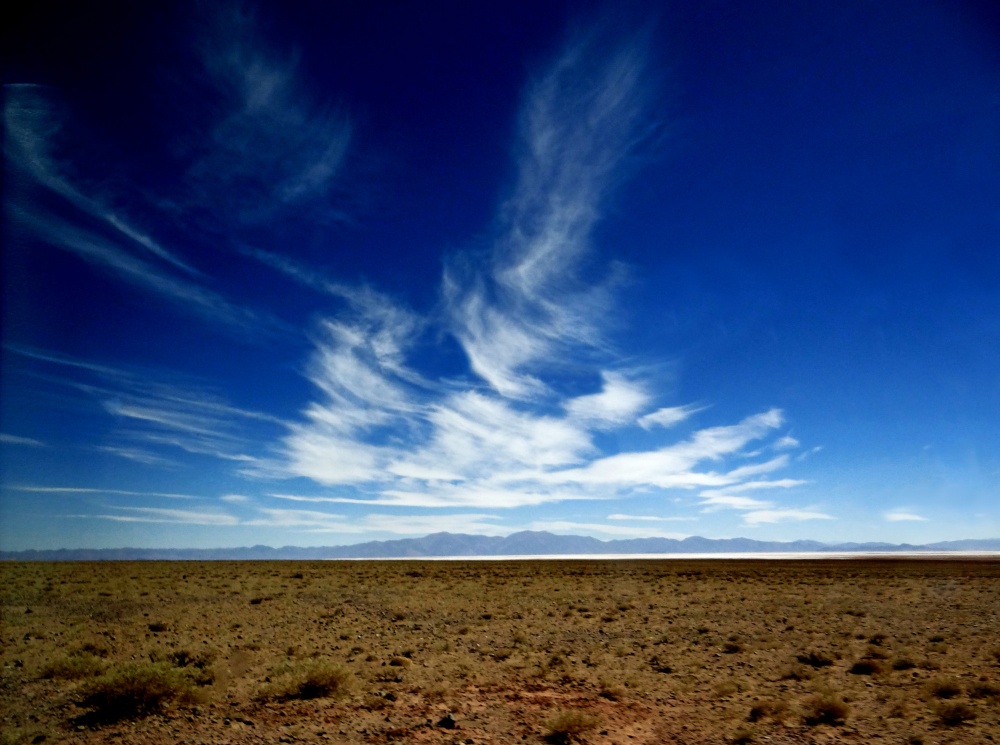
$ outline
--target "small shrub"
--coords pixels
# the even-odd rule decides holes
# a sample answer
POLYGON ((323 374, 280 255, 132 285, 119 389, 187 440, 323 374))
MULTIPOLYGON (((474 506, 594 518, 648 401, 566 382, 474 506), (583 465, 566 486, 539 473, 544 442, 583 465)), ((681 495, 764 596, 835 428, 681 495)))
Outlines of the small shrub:
POLYGON ((738 653, 743 651, 742 645, 736 642, 727 642, 723 647, 722 651, 726 654, 733 654, 738 653))
POLYGON ((607 678, 601 677, 598 682, 600 689, 599 695, 603 698, 612 701, 620 701, 625 695, 625 690, 623 686, 617 682, 607 678))
POLYGON ((916 663, 909 659, 904 657, 895 659, 892 664, 892 669, 899 671, 909 670, 916 667, 916 663))
POLYGON ((148 630, 154 633, 159 633, 167 631, 169 628, 168 624, 161 622, 155 622, 148 625, 148 630))
POLYGON ((650 660, 650 665, 654 672, 669 674, 673 672, 673 668, 664 661, 660 656, 654 655, 650 660))
POLYGON ((801 664, 794 664, 789 666, 781 676, 780 680, 790 680, 801 681, 811 679, 813 674, 810 668, 801 664))
POLYGON ((347 669, 320 659, 290 672, 285 679, 273 685, 262 697, 283 700, 298 699, 337 698, 349 694, 353 681, 351 674, 347 669))
POLYGON ((546 741, 555 745, 563 745, 577 739, 582 735, 596 728, 600 722, 597 716, 578 710, 562 711, 546 723, 547 731, 545 737, 546 741))
POLYGON ((822 667, 831 666, 834 660, 824 652, 813 650, 805 654, 797 655, 796 659, 801 663, 817 669, 822 667))
POLYGON ((716 694, 721 697, 726 697, 731 696, 741 691, 741 685, 736 681, 731 679, 723 681, 716 685, 714 689, 716 694))
POLYGON ((76 680, 95 676, 103 672, 104 664, 99 658, 89 654, 78 654, 63 655, 52 661, 41 670, 40 677, 46 679, 76 680))
POLYGON ((939 678, 931 681, 928 685, 928 689, 931 695, 937 698, 944 699, 951 699, 961 694, 962 690, 961 686, 957 680, 953 678, 939 678))
POLYGON ((194 687, 190 677, 183 671, 166 663, 134 663, 111 671, 83 687, 80 704, 93 710, 88 718, 96 722, 108 723, 125 719, 144 716, 159 711, 168 703, 176 700, 185 701, 194 699, 194 687))
POLYGON ((730 741, 734 745, 749 745, 756 740, 754 731, 751 729, 741 725, 734 733, 730 741))
POLYGON ((936 713, 942 723, 947 726, 957 726, 975 718, 976 714, 975 710, 970 706, 963 702, 947 702, 939 705, 936 710, 936 713))
POLYGON ((849 671, 851 674, 862 675, 872 675, 882 673, 882 666, 877 660, 871 659, 862 659, 853 664, 849 671))
POLYGON ((977 699, 1000 698, 1000 688, 989 683, 984 682, 973 685, 969 690, 969 697, 977 699))
POLYGON ((758 722, 765 718, 780 719, 787 711, 788 706, 786 701, 781 700, 765 700, 759 702, 751 708, 748 717, 748 721, 753 722, 758 722))
POLYGON ((830 694, 818 694, 808 698, 803 707, 803 718, 805 723, 810 726, 815 726, 820 724, 837 725, 843 724, 850 712, 848 705, 840 699, 830 694))

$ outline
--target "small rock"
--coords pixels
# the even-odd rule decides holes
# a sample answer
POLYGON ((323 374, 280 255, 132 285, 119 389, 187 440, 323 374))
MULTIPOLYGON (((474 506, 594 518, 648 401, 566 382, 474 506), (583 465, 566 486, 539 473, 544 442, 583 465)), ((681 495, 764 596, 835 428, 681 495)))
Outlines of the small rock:
POLYGON ((453 715, 449 712, 437 722, 437 726, 447 729, 454 729, 457 723, 453 715))

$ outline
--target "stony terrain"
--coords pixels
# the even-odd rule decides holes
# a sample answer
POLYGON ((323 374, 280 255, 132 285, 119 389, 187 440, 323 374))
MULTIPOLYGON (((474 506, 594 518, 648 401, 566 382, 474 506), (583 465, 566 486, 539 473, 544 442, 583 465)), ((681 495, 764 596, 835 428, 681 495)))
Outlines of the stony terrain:
POLYGON ((567 743, 980 743, 1000 740, 1000 561, 897 559, 874 561, 661 561, 1 563, 0 743, 136 743, 567 743))

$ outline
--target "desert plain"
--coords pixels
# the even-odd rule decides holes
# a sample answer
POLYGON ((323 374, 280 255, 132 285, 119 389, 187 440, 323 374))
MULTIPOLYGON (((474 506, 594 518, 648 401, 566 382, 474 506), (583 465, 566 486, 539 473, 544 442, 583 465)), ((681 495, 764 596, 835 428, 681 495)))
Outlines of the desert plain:
POLYGON ((2 678, 0 682, 0 743, 24 743, 409 743, 479 745, 494 743, 686 743, 983 743, 1000 741, 1000 563, 997 559, 896 559, 880 560, 634 560, 0 563, 2 678))

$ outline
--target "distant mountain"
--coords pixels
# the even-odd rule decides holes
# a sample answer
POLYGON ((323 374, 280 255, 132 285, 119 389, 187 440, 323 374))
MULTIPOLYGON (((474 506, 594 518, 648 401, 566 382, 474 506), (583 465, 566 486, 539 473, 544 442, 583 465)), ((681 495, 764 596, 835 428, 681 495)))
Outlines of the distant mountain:
POLYGON ((827 544, 806 540, 787 542, 759 541, 745 538, 711 539, 695 536, 683 539, 645 538, 602 541, 591 537, 553 534, 548 532, 524 531, 504 537, 461 534, 441 532, 419 538, 369 542, 347 546, 275 548, 261 545, 226 549, 80 549, 0 551, 0 560, 39 561, 174 560, 292 560, 410 558, 479 556, 651 554, 672 554, 834 552, 1000 551, 1000 539, 965 540, 941 542, 923 545, 872 543, 827 544))

